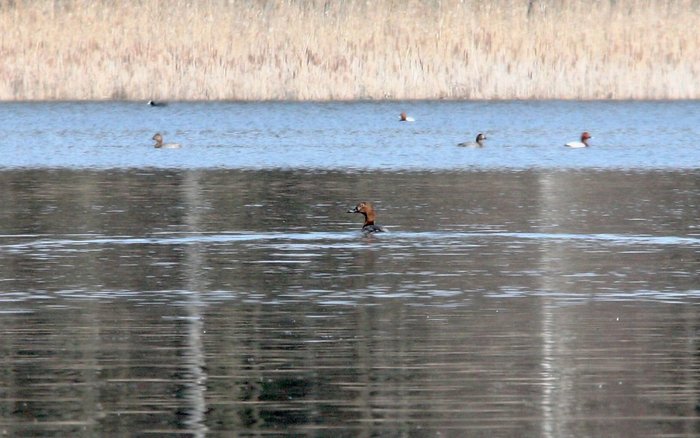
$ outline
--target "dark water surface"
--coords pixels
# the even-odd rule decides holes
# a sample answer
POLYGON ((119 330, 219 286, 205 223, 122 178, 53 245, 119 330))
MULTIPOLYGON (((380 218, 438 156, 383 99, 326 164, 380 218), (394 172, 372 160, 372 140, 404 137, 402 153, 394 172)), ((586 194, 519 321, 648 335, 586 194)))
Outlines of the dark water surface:
MULTIPOLYGON (((651 161, 623 149, 620 131, 605 132, 613 144, 581 151, 580 166, 564 163, 539 140, 490 145, 460 162, 451 155, 425 160, 425 139, 433 138, 438 150, 449 151, 446 136, 459 136, 454 128, 416 128, 398 164, 385 166, 361 154, 357 144, 374 144, 379 127, 359 123, 356 131, 338 124, 316 133, 316 124, 394 108, 390 104, 323 105, 269 106, 268 125, 238 145, 224 138, 203 146, 198 141, 174 151, 154 151, 142 137, 149 137, 149 118, 180 120, 185 109, 200 114, 183 138, 205 138, 209 124, 240 132, 225 125, 227 112, 246 113, 244 104, 214 104, 206 118, 207 104, 176 104, 143 116, 135 104, 114 104, 115 122, 97 126, 85 110, 109 104, 2 104, 6 121, 1 122, 0 221, 0 433, 9 436, 109 436, 113 435, 248 436, 689 436, 700 436, 700 190, 699 149, 686 112, 699 106, 694 103, 583 104, 642 121, 624 128, 631 132, 651 132, 650 120, 671 120, 658 151, 649 139, 641 146, 651 161), (374 200, 387 234, 362 237, 360 216, 344 213, 359 200, 374 200), (286 167, 272 144, 274 138, 301 145, 286 167), (105 150, 91 151, 103 131, 105 150), (481 152, 492 155, 480 163, 481 152)), ((564 107, 577 111, 564 119, 586 118, 573 103, 498 103, 538 121, 564 107)), ((427 114, 467 113, 484 104, 416 103, 427 114)), ((525 122, 486 113, 495 132, 516 133, 525 122)), ((375 146, 378 155, 401 149, 389 141, 375 146)))

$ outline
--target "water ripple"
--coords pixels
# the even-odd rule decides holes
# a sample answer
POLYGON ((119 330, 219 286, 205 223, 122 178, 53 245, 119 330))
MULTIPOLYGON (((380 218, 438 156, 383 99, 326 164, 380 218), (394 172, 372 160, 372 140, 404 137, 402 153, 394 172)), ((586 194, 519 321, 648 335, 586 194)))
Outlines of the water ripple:
POLYGON ((11 251, 19 251, 33 249, 69 248, 73 247, 121 245, 176 245, 221 244, 257 242, 261 244, 274 243, 281 249, 302 249, 347 247, 348 243, 358 245, 370 242, 391 244, 397 242, 420 245, 427 241, 442 244, 447 247, 454 243, 478 239, 509 239, 515 242, 523 240, 569 242, 574 241, 599 242, 604 244, 645 246, 650 245, 667 245, 700 246, 700 238, 689 236, 667 236, 608 234, 536 233, 512 232, 393 232, 377 235, 365 236, 354 232, 321 232, 299 233, 271 232, 266 233, 248 232, 224 233, 194 233, 160 234, 138 237, 133 236, 73 235, 52 236, 46 235, 0 235, 0 241, 12 241, 0 245, 0 250, 11 251))

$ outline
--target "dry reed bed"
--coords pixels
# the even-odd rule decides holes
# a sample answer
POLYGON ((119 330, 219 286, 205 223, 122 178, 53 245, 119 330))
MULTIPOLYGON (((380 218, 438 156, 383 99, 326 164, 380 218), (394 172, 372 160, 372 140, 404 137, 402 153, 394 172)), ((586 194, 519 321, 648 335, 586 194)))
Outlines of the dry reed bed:
POLYGON ((700 33, 695 29, 700 19, 700 7, 696 0, 434 0, 430 1, 288 0, 283 1, 227 0, 44 0, 0 0, 0 100, 87 99, 287 99, 302 100, 351 99, 516 99, 539 98, 589 99, 677 99, 700 98, 700 33))

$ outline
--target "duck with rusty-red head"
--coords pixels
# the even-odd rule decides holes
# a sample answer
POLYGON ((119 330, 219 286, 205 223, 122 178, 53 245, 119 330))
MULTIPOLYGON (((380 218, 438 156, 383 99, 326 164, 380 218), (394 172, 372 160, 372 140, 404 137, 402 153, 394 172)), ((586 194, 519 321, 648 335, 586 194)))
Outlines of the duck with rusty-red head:
POLYGON ((388 231, 385 228, 375 224, 376 217, 376 213, 373 205, 369 202, 364 201, 357 204, 354 209, 349 209, 347 213, 359 213, 363 215, 365 220, 361 231, 365 234, 369 234, 377 232, 384 232, 388 231))

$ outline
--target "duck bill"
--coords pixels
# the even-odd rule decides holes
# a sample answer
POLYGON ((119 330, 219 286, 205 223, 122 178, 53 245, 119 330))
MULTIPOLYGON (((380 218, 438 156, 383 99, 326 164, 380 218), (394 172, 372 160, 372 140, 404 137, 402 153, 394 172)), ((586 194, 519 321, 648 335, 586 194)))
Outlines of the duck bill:
POLYGON ((354 208, 348 209, 346 213, 357 213, 359 212, 356 207, 354 208))

